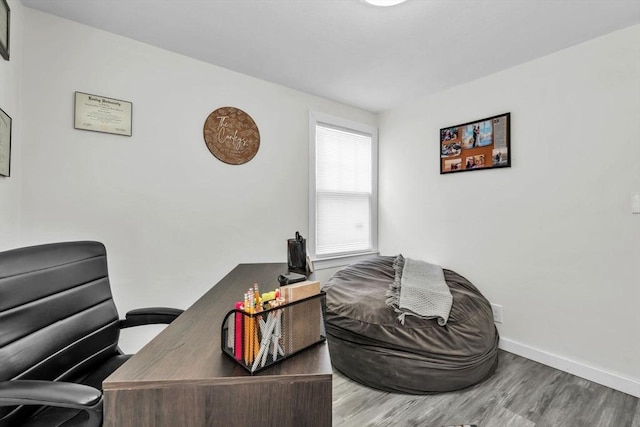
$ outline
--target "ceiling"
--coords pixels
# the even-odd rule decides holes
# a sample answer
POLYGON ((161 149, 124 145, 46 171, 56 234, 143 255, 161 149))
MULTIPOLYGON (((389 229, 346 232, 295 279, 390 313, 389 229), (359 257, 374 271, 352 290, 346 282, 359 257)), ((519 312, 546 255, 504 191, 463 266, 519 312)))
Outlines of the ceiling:
POLYGON ((398 6, 383 8, 371 6, 359 0, 21 0, 26 6, 127 37, 248 75, 375 112, 392 109, 419 96, 425 96, 493 73, 640 22, 640 0, 410 0, 398 6))

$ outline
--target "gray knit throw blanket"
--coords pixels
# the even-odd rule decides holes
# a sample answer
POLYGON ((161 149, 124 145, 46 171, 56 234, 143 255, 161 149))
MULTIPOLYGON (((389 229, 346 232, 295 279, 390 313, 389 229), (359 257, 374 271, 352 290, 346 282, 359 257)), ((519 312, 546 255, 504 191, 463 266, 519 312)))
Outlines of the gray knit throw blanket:
POLYGON ((392 307, 399 314, 398 319, 404 325, 406 315, 411 315, 426 319, 436 318, 439 325, 443 326, 447 323, 453 300, 450 290, 444 278, 442 267, 422 261, 415 260, 398 255, 394 261, 395 279, 386 294, 387 298, 386 304, 392 307))

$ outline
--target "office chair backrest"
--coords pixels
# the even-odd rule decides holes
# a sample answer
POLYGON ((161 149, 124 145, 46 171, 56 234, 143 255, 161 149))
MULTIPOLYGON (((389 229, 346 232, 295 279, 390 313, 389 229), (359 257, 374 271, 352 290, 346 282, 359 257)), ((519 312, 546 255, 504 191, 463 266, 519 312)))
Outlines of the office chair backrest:
MULTIPOLYGON (((19 379, 70 380, 82 378, 84 372, 116 353, 119 335, 118 314, 112 298, 108 276, 105 246, 97 242, 68 242, 21 248, 0 253, 0 381, 19 379)), ((17 412, 30 410, 26 408, 0 408, 0 420, 11 411, 17 412)), ((20 415, 14 412, 9 418, 20 415)))

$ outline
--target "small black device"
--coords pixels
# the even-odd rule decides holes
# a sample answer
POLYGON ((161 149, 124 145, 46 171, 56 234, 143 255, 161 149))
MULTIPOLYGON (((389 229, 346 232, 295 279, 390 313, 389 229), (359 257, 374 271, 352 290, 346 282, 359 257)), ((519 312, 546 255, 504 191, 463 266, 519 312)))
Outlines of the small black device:
POLYGON ((282 286, 300 282, 307 280, 307 277, 301 274, 290 272, 291 273, 281 275, 278 277, 278 281, 281 287, 282 286))

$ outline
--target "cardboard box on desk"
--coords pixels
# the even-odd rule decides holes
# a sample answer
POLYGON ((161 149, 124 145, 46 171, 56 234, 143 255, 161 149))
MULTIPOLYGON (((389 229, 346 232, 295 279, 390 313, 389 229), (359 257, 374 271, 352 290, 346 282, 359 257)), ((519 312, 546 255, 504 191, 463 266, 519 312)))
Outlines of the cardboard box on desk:
MULTIPOLYGON (((288 307, 283 310, 283 347, 286 355, 294 353, 318 342, 321 336, 322 308, 321 299, 313 299, 311 300, 288 307)), ((320 281, 305 281, 280 287, 280 291, 286 303, 290 303, 320 294, 320 281)))

